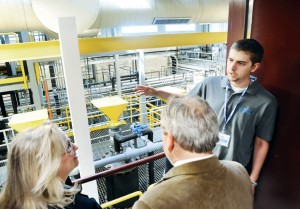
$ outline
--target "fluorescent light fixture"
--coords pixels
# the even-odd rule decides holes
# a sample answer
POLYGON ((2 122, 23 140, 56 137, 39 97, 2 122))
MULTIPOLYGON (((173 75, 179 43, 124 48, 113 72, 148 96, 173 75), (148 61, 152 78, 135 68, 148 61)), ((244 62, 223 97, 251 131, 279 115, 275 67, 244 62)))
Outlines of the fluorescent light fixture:
POLYGON ((195 31, 196 29, 196 25, 194 24, 171 24, 169 25, 165 25, 165 30, 168 32, 185 31, 195 31))

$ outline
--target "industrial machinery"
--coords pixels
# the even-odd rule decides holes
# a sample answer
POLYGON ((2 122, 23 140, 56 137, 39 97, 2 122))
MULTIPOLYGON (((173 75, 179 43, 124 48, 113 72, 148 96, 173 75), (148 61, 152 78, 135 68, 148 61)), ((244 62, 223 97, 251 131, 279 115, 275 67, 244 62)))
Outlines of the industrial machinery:
MULTIPOLYGON (((117 120, 127 105, 127 101, 117 96, 112 97, 108 97, 92 100, 92 102, 96 107, 110 118, 109 131, 110 139, 111 141, 110 152, 106 154, 105 158, 112 158, 122 156, 117 160, 104 166, 107 169, 115 168, 138 159, 139 152, 139 148, 147 146, 148 141, 153 142, 153 131, 146 125, 142 125, 135 121, 130 127, 131 129, 131 134, 124 135, 120 127, 122 123, 117 120)), ((139 180, 138 167, 128 169, 105 178, 105 182, 107 191, 107 200, 112 200, 125 195, 139 190, 139 180)), ((154 183, 154 163, 152 162, 148 164, 149 180, 149 184, 154 183)), ((115 206, 121 208, 128 208, 136 201, 136 197, 129 200, 118 204, 115 206)), ((152 150, 147 155, 153 155, 152 150)))

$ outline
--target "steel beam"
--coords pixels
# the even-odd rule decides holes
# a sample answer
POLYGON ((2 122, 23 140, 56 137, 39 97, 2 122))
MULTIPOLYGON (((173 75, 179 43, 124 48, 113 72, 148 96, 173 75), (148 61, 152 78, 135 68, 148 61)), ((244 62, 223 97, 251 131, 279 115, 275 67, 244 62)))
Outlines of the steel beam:
MULTIPOLYGON (((147 35, 141 36, 125 36, 119 37, 97 38, 90 38, 78 39, 79 47, 81 56, 90 56, 107 52, 114 52, 130 50, 166 47, 180 46, 199 45, 203 44, 226 43, 227 41, 227 32, 206 32, 204 33, 196 33, 174 34, 147 35)), ((61 57, 59 41, 45 41, 43 42, 33 42, 10 44, 0 44, 0 62, 7 62, 23 60, 38 60, 58 58, 61 57)))

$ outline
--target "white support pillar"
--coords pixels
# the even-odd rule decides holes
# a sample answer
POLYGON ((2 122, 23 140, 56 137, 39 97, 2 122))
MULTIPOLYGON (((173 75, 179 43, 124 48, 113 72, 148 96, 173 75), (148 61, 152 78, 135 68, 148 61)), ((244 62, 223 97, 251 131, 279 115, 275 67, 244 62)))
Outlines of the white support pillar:
MULTIPOLYGON (((139 81, 139 85, 145 85, 145 74, 144 55, 144 51, 142 50, 138 50, 139 54, 138 61, 139 81)), ((144 125, 147 123, 146 116, 146 100, 145 96, 141 96, 140 99, 141 99, 140 108, 141 109, 140 122, 143 126, 144 125)))
MULTIPOLYGON (((76 145, 80 148, 78 150, 79 168, 81 177, 89 176, 95 174, 95 170, 93 160, 93 156, 90 138, 84 92, 79 50, 75 17, 62 17, 58 18, 59 32, 60 47, 62 58, 64 72, 67 92, 74 136, 76 145)), ((83 192, 99 201, 98 192, 96 181, 82 184, 83 192)))
POLYGON ((42 99, 42 94, 41 89, 38 83, 37 82, 36 75, 34 67, 34 65, 33 61, 27 61, 27 64, 29 76, 30 77, 29 86, 32 92, 34 104, 36 110, 40 110, 42 107, 42 103, 41 105, 42 99))
POLYGON ((115 65, 116 76, 117 92, 119 97, 121 97, 121 78, 119 64, 119 55, 117 54, 114 55, 115 60, 115 64, 114 67, 115 65))

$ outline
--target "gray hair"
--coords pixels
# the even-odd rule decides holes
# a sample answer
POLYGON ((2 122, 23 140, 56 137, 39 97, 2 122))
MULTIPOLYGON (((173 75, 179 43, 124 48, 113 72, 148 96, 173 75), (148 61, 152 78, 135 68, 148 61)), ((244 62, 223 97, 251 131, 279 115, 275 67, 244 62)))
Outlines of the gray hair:
POLYGON ((184 149, 189 151, 198 153, 210 151, 214 148, 218 139, 218 133, 219 133, 217 116, 213 110, 206 101, 201 98, 197 96, 196 97, 184 96, 185 97, 172 98, 169 102, 167 106, 162 112, 161 126, 164 134, 168 131, 174 136, 176 142, 184 149))

